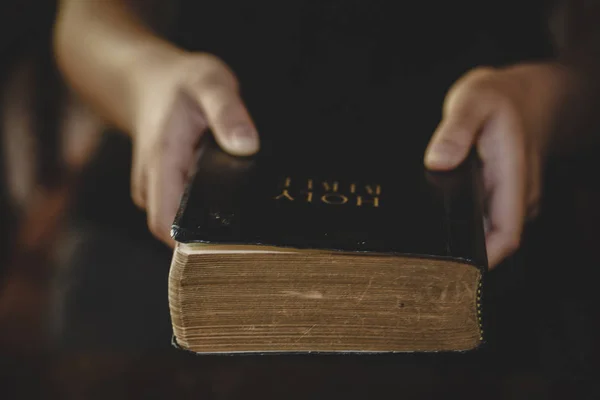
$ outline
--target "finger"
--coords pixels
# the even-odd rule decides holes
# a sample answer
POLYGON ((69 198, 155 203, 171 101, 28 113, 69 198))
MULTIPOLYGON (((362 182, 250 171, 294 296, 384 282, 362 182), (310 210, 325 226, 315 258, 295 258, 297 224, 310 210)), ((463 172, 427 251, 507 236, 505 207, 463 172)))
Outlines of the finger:
POLYGON ((527 214, 529 218, 535 218, 540 209, 538 207, 541 195, 541 162, 534 152, 527 152, 530 154, 528 171, 529 171, 527 188, 528 192, 527 201, 527 206, 528 210, 527 214))
POLYGON ((464 160, 472 147, 486 121, 495 109, 494 99, 490 94, 486 86, 487 69, 483 72, 476 70, 457 82, 447 95, 444 104, 444 114, 441 122, 432 137, 425 154, 425 164, 427 168, 437 170, 445 170, 455 168, 464 160))
POLYGON ((134 147, 134 153, 132 158, 131 181, 130 183, 131 187, 131 196, 134 204, 139 208, 143 210, 146 208, 146 175, 144 172, 143 162, 140 154, 140 150, 136 147, 134 147))
POLYGON ((217 141, 224 150, 234 155, 244 156, 253 154, 259 150, 259 137, 255 126, 236 88, 231 85, 219 83, 201 84, 195 86, 191 94, 198 102, 203 111, 217 141))
POLYGON ((526 163, 523 136, 520 131, 520 124, 512 111, 502 111, 490 121, 478 145, 481 156, 484 161, 485 177, 491 192, 489 207, 490 229, 486 238, 489 263, 489 267, 493 268, 517 249, 520 243, 522 229, 526 211, 526 192, 527 178, 524 172, 526 163))
POLYGON ((173 246, 174 242, 171 237, 171 229, 190 171, 194 166, 197 143, 205 126, 198 125, 195 117, 187 111, 184 104, 179 104, 186 99, 180 98, 168 120, 152 157, 147 170, 147 215, 149 228, 154 235, 167 244, 173 246))
POLYGON ((176 203, 175 199, 183 192, 184 182, 180 174, 173 174, 174 169, 168 164, 153 163, 150 167, 148 173, 148 204, 147 221, 149 229, 154 236, 172 248, 175 244, 170 234, 172 225, 175 215, 176 203), (171 169, 170 173, 164 171, 171 169))
POLYGON ((133 137, 134 142, 132 162, 131 183, 131 193, 134 204, 142 209, 146 209, 147 205, 148 185, 148 173, 149 163, 153 161, 153 157, 160 154, 162 145, 167 141, 175 138, 182 144, 195 142, 206 129, 207 123, 196 101, 186 96, 184 92, 179 92, 176 96, 172 96, 172 102, 165 98, 162 103, 154 104, 150 107, 158 112, 147 114, 139 125, 139 129, 133 137), (178 120, 184 127, 168 126, 178 120), (169 138, 163 135, 170 135, 169 138))

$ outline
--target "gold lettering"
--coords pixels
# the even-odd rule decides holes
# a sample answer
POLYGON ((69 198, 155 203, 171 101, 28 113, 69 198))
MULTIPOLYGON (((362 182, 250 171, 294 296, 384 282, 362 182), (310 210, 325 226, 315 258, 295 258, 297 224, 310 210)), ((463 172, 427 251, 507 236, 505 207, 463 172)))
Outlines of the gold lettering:
POLYGON ((322 183, 325 190, 329 192, 337 192, 339 187, 339 184, 336 180, 331 186, 328 182, 324 182, 322 183))
POLYGON ((290 201, 294 201, 294 199, 289 193, 287 189, 284 189, 282 193, 276 197, 274 198, 277 200, 281 199, 282 198, 286 198, 290 200, 290 201))
POLYGON ((375 197, 371 200, 367 200, 363 199, 363 197, 359 195, 357 198, 356 204, 357 206, 361 206, 366 203, 372 203, 374 207, 379 207, 379 197, 375 197))
POLYGON ((348 202, 348 198, 345 196, 341 194, 337 193, 327 193, 321 197, 321 199, 324 203, 337 205, 344 204, 348 202))
MULTIPOLYGON (((332 205, 341 205, 351 203, 358 207, 367 206, 376 207, 380 207, 380 195, 382 190, 381 185, 375 184, 370 184, 366 185, 358 182, 350 182, 348 186, 340 186, 340 182, 335 180, 322 181, 311 178, 306 178, 306 189, 301 191, 302 195, 298 194, 302 198, 308 203, 313 203, 319 199, 324 203, 332 205), (318 188, 322 188, 320 194, 318 188)), ((283 182, 284 186, 281 193, 275 197, 276 200, 285 199, 293 202, 297 196, 291 194, 292 176, 287 176, 283 182)))
POLYGON ((378 197, 381 193, 381 187, 380 185, 376 185, 375 191, 370 184, 368 185, 365 187, 367 192, 371 195, 376 194, 378 197))

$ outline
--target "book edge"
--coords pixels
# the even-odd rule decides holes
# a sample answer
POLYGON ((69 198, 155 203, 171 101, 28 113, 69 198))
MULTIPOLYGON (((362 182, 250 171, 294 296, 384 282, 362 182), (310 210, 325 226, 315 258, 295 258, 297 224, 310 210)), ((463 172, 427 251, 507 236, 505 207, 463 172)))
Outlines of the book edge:
POLYGON ((178 343, 176 335, 174 333, 171 338, 171 345, 177 350, 182 351, 195 356, 216 356, 220 357, 237 356, 292 356, 312 355, 313 356, 352 356, 356 355, 365 356, 398 355, 414 355, 418 354, 423 355, 448 354, 466 354, 481 351, 484 347, 486 341, 479 340, 477 346, 468 349, 446 350, 424 350, 402 351, 379 351, 357 350, 331 351, 279 351, 275 350, 269 351, 230 351, 196 352, 182 346, 178 343))

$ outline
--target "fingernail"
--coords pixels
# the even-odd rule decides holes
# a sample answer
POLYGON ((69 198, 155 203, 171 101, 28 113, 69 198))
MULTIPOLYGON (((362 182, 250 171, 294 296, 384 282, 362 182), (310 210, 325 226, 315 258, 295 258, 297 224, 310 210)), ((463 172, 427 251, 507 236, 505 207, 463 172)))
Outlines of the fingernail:
POLYGON ((425 161, 429 166, 440 167, 448 166, 453 164, 455 158, 454 153, 457 149, 448 142, 443 143, 438 143, 434 145, 428 150, 426 154, 425 161))
POLYGON ((253 128, 244 126, 236 128, 231 132, 230 139, 230 143, 233 148, 233 150, 245 153, 250 153, 256 151, 258 148, 258 136, 256 132, 253 128))
POLYGON ((429 150, 426 155, 425 161, 427 165, 432 166, 438 166, 447 164, 447 160, 448 160, 447 154, 444 153, 434 148, 434 149, 429 150))

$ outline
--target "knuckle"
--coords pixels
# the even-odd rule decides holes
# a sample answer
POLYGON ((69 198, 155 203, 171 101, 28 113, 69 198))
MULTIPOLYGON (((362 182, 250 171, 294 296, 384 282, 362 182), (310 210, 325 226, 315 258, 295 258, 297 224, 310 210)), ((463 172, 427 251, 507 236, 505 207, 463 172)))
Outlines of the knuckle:
POLYGON ((449 134, 442 137, 437 141, 436 145, 444 151, 453 154, 458 153, 463 151, 470 146, 470 142, 465 135, 453 135, 449 134))
POLYGON ((444 110, 446 113, 452 108, 456 108, 455 106, 460 104, 463 113, 467 113, 470 108, 486 103, 496 101, 499 93, 490 77, 490 73, 487 68, 482 67, 468 72, 451 86, 447 93, 444 105, 444 110))
POLYGON ((199 52, 194 55, 194 58, 198 61, 196 62, 202 63, 202 67, 207 70, 218 70, 220 71, 229 69, 225 61, 216 55, 211 53, 203 52, 199 52))
MULTIPOLYGON (((166 127, 163 127, 147 132, 136 151, 134 162, 135 168, 140 171, 144 170, 147 171, 151 165, 168 151, 181 137, 180 130, 171 130, 166 127)), ((169 114, 162 120, 166 121, 173 117, 169 110, 169 114)), ((166 125, 163 121, 160 126, 166 125)))
POLYGON ((464 91, 471 97, 475 104, 486 105, 494 104, 496 107, 502 103, 502 97, 501 92, 490 83, 492 82, 481 80, 475 80, 470 82, 465 85, 464 91))
POLYGON ((203 63, 207 66, 213 65, 217 65, 219 66, 224 64, 224 62, 219 57, 214 54, 207 52, 197 52, 193 54, 193 59, 203 63))
POLYGON ((455 90, 465 87, 473 90, 485 88, 488 84, 490 80, 490 76, 492 76, 493 68, 485 67, 478 67, 468 71, 459 79, 456 82, 451 88, 455 90))
POLYGON ((465 78, 469 80, 479 81, 482 80, 486 80, 498 70, 494 67, 488 66, 479 66, 472 69, 465 74, 465 78))
POLYGON ((214 55, 206 53, 197 53, 192 58, 187 70, 188 82, 194 88, 203 89, 222 86, 237 90, 238 86, 238 82, 236 76, 226 63, 218 57, 214 55))

